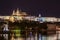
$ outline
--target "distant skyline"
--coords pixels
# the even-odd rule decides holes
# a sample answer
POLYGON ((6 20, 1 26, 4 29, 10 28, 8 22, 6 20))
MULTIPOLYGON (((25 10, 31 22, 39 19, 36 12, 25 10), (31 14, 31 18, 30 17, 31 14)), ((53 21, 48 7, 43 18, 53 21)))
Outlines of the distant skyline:
POLYGON ((13 10, 15 9, 16 10, 18 8, 22 10, 23 11, 27 12, 28 14, 38 16, 40 14, 43 16, 49 16, 56 17, 60 17, 60 2, 56 0, 0 0, 0 15, 11 15, 13 10))

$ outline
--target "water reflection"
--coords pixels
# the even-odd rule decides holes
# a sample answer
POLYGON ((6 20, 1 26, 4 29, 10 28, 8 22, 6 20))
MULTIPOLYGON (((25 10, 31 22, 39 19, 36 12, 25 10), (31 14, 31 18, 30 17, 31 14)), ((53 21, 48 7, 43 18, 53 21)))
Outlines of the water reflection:
MULTIPOLYGON (((9 28, 9 33, 5 33, 5 31, 1 32, 0 36, 3 37, 4 39, 6 39, 6 40, 57 40, 60 36, 59 36, 60 35, 60 32, 57 39, 57 34, 56 34, 56 30, 55 30, 56 24, 50 24, 48 25, 49 26, 48 29, 47 28, 46 24, 41 24, 36 26, 35 25, 29 25, 29 26, 26 26, 26 22, 25 25, 23 25, 24 23, 22 23, 21 25, 18 23, 15 25, 14 23, 13 26, 11 26, 12 24, 9 26, 10 28, 9 28), (54 31, 51 31, 51 29, 54 31), (9 36, 7 37, 7 35, 9 36), (18 24, 19 24, 19 27, 18 24), (8 34, 6 35, 6 34, 8 34), (50 25, 50 26, 49 25, 50 25), (48 30, 48 31, 47 30, 48 30), (5 34, 5 35, 4 35, 5 34), (6 38, 5 38, 6 37, 6 38), (8 39, 7 39, 8 38, 8 39)), ((2 31, 2 30, 1 31, 2 31)), ((6 32, 7 32, 7 31, 6 32)))
MULTIPOLYGON (((17 31, 17 34, 14 29, 14 32, 9 35, 11 36, 7 35, 11 38, 8 40, 54 40, 52 39, 56 40, 57 38, 57 34, 51 35, 46 36, 48 35, 41 35, 43 34, 39 33, 38 32, 33 34, 33 32, 29 32, 21 34, 21 31, 17 31)), ((4 35, 5 34, 0 34, 0 36, 4 35)), ((23 32, 24 32, 24 31, 23 30, 23 32)))

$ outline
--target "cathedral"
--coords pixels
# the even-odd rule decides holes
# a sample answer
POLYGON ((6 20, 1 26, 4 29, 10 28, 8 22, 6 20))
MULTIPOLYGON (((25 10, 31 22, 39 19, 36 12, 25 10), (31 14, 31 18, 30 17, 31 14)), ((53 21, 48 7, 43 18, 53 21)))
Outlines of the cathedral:
POLYGON ((41 15, 40 13, 38 17, 36 16, 31 16, 29 15, 25 12, 23 12, 17 8, 17 10, 13 10, 12 15, 8 16, 0 16, 0 19, 3 20, 7 20, 13 22, 23 20, 28 20, 33 21, 46 22, 60 22, 60 18, 52 17, 41 17, 41 15))
POLYGON ((14 22, 16 20, 23 20, 23 17, 27 16, 28 14, 25 13, 27 12, 23 12, 17 8, 17 10, 13 10, 13 11, 12 15, 8 16, 0 16, 0 19, 7 20, 14 22))
POLYGON ((25 13, 27 12, 23 12, 17 8, 17 10, 13 10, 13 12, 11 16, 10 15, 9 20, 13 22, 15 20, 23 20, 23 17, 27 16, 28 14, 25 13))

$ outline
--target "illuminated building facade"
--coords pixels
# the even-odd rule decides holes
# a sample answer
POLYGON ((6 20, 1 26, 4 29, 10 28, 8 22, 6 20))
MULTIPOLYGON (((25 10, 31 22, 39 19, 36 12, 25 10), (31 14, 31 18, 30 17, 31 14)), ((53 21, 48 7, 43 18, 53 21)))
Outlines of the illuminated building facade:
POLYGON ((23 17, 27 16, 26 12, 22 12, 22 11, 18 9, 15 11, 14 9, 12 15, 10 16, 0 16, 0 19, 12 21, 13 22, 17 20, 23 20, 23 17))
POLYGON ((13 12, 9 19, 11 21, 22 20, 23 20, 23 17, 27 16, 26 12, 22 12, 20 9, 20 12, 18 8, 16 11, 14 9, 13 12))
POLYGON ((17 20, 17 21, 22 20, 28 20, 33 21, 46 22, 60 22, 60 18, 52 17, 41 17, 41 15, 40 13, 38 17, 34 16, 27 16, 29 15, 25 12, 23 12, 17 8, 17 10, 13 10, 13 12, 11 16, 0 16, 0 19, 12 21, 13 22, 17 20))

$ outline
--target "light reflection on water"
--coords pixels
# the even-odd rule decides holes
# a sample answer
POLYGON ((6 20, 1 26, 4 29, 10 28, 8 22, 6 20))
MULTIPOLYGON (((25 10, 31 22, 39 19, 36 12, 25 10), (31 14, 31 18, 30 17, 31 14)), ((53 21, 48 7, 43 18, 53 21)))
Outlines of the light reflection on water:
POLYGON ((51 36, 48 37, 43 35, 43 37, 40 33, 39 36, 35 36, 25 37, 18 37, 14 39, 17 40, 51 40, 55 39, 56 40, 56 37, 58 36, 55 35, 51 36), (55 37, 54 37, 52 36, 56 36, 55 37))
POLYGON ((11 36, 10 40, 56 40, 57 39, 57 35, 56 34, 54 35, 49 36, 38 34, 40 35, 35 34, 34 37, 31 33, 29 36, 24 35, 24 37, 22 36, 15 36, 14 34, 12 35, 11 36))
POLYGON ((43 38, 44 36, 42 37, 40 33, 39 36, 35 35, 35 36, 32 35, 28 37, 17 37, 17 38, 14 38, 15 40, 45 40, 46 37, 45 38, 43 38), (43 39, 42 39, 43 38, 43 39))
MULTIPOLYGON (((51 36, 49 37, 40 34, 38 35, 38 34, 36 34, 35 32, 37 32, 37 28, 34 30, 34 32, 35 33, 33 37, 33 34, 32 34, 32 28, 29 29, 29 30, 27 30, 28 32, 25 33, 22 33, 22 35, 20 34, 22 32, 22 30, 20 30, 19 28, 16 28, 16 29, 12 30, 12 32, 15 34, 11 35, 11 40, 51 40, 52 39, 53 40, 53 37, 51 36), (29 35, 27 36, 26 33, 29 35), (24 35, 24 37, 22 35, 24 35), (29 34, 28 33, 29 33, 29 34), (21 36, 22 36, 22 37, 21 36)), ((23 31, 24 32, 24 31, 23 31)))

